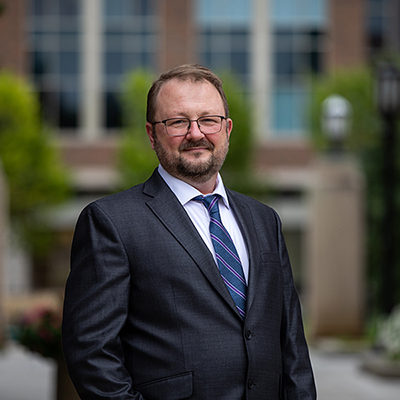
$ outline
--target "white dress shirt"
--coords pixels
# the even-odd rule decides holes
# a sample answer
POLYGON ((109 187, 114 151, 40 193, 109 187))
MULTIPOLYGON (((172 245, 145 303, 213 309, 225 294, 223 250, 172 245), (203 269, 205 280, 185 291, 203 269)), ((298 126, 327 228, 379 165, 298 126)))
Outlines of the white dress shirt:
MULTIPOLYGON (((215 251, 213 247, 209 229, 210 217, 206 207, 200 202, 191 200, 195 197, 203 194, 195 188, 179 179, 174 177, 170 174, 159 164, 158 171, 161 176, 176 196, 188 214, 203 240, 212 254, 216 263, 215 251)), ((212 194, 218 194, 222 197, 219 200, 219 209, 222 222, 231 237, 240 258, 246 282, 248 282, 249 264, 248 252, 241 232, 238 225, 235 217, 230 207, 227 195, 220 174, 218 174, 216 187, 212 194)))

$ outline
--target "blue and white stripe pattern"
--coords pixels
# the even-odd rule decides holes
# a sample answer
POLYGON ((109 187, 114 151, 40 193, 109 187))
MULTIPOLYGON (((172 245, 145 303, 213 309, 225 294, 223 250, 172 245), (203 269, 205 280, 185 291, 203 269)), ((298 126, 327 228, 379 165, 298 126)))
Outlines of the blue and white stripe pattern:
POLYGON ((233 242, 229 234, 226 230, 221 221, 218 205, 219 195, 212 195, 205 197, 201 196, 197 196, 192 200, 202 202, 208 211, 210 216, 210 232, 212 241, 216 255, 217 262, 220 273, 232 297, 241 316, 244 320, 245 315, 246 295, 247 285, 245 280, 241 262, 233 242))

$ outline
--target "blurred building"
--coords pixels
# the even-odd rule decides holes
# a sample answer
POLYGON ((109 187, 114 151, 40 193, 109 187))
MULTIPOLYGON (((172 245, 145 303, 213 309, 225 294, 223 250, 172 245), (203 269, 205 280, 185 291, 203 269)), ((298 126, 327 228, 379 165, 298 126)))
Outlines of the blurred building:
POLYGON ((35 286, 61 285, 68 269, 70 240, 78 213, 87 202, 115 190, 116 177, 116 149, 122 125, 121 108, 119 101, 125 74, 134 68, 146 68, 156 73, 183 62, 198 62, 216 71, 231 70, 238 76, 253 101, 256 150, 254 157, 255 174, 273 184, 277 194, 272 201, 283 219, 294 268, 300 277, 302 265, 302 233, 307 220, 305 193, 311 179, 310 168, 314 155, 308 139, 307 107, 310 91, 310 73, 321 74, 342 67, 357 66, 369 61, 381 48, 388 46, 399 48, 399 0, 103 0, 0 0, 0 68, 8 68, 28 77, 39 94, 44 117, 57 133, 57 144, 73 173, 76 197, 73 202, 55 213, 54 227, 60 234, 60 247, 54 251, 54 262, 37 270, 35 286))

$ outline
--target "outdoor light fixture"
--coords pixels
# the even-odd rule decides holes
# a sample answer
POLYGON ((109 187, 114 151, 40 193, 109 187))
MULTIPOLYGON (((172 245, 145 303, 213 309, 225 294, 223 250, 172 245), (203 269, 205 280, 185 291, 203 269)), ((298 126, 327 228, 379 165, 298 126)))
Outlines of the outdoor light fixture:
POLYGON ((322 129, 329 139, 332 148, 337 150, 342 148, 343 142, 349 130, 352 111, 351 105, 347 99, 342 96, 334 94, 325 99, 322 104, 322 129))

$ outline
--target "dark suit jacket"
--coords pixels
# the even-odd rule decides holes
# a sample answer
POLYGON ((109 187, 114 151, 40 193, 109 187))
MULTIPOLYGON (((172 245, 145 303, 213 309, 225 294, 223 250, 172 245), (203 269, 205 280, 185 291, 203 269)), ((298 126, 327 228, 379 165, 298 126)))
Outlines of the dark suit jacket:
POLYGON ((63 349, 71 377, 82 399, 211 400, 236 400, 315 399, 315 386, 302 326, 299 300, 293 284, 291 269, 279 219, 270 207, 228 189, 229 200, 245 239, 250 259, 247 312, 244 323, 240 317, 214 262, 213 258, 184 209, 156 171, 147 182, 120 193, 106 197, 91 204, 82 213, 77 224, 72 249, 72 265, 66 288, 63 323, 63 349))

